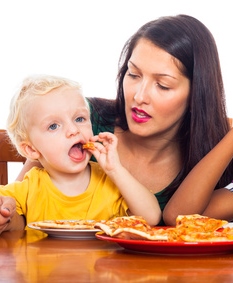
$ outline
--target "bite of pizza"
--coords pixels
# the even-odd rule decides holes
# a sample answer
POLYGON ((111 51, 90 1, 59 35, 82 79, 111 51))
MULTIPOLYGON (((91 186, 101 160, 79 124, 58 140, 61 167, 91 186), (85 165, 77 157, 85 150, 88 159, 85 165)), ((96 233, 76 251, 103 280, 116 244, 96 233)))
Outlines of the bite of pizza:
POLYGON ((82 148, 85 149, 89 149, 94 150, 95 148, 95 147, 94 143, 90 142, 86 142, 88 143, 83 144, 82 148))

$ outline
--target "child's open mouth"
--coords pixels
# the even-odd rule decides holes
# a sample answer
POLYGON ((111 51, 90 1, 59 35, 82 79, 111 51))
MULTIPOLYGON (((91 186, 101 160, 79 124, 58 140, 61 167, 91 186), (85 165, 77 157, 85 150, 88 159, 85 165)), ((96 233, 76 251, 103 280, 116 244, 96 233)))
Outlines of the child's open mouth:
POLYGON ((82 143, 76 143, 78 144, 74 144, 69 151, 68 155, 72 158, 75 159, 82 159, 83 153, 83 147, 82 143))

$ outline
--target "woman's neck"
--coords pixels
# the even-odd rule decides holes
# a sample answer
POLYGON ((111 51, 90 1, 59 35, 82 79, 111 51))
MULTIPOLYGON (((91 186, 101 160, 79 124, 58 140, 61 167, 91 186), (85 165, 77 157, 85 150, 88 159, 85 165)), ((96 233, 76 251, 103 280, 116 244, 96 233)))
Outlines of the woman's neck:
POLYGON ((140 182, 152 192, 155 193, 159 192, 169 185, 176 177, 180 171, 182 166, 181 157, 181 152, 178 143, 169 141, 166 139, 159 139, 150 137, 148 138, 135 136, 128 132, 121 133, 123 132, 116 131, 115 133, 118 138, 118 151, 122 165, 140 182))
POLYGON ((140 156, 140 158, 144 158, 152 161, 154 160, 158 162, 158 160, 162 159, 168 155, 172 155, 175 154, 180 160, 180 150, 179 145, 177 142, 166 139, 168 138, 156 137, 141 137, 137 135, 134 135, 128 131, 123 132, 115 130, 115 133, 118 138, 118 147, 119 155, 122 155, 122 151, 131 152, 135 157, 140 156))

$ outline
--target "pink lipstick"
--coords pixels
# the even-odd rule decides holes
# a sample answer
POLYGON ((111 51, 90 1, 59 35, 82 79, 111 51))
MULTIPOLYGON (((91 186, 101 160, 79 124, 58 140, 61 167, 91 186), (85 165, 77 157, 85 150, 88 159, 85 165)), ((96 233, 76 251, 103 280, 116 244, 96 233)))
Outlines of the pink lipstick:
POLYGON ((145 123, 152 118, 151 117, 150 115, 149 115, 144 111, 135 107, 133 107, 132 110, 132 119, 137 123, 145 123))

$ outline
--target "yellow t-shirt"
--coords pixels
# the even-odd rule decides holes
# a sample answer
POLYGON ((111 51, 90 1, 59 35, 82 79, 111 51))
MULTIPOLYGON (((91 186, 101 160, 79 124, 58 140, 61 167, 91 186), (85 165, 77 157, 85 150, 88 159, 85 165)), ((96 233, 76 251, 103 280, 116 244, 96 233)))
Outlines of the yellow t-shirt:
POLYGON ((91 168, 91 177, 89 185, 85 192, 79 195, 70 197, 65 195, 60 191, 56 187, 52 182, 47 172, 43 169, 35 167, 30 170, 25 176, 23 182, 16 182, 0 187, 0 195, 15 197, 17 204, 17 211, 21 216, 22 214, 26 217, 27 223, 43 220, 54 219, 74 219, 107 220, 114 217, 127 215, 127 211, 128 207, 118 189, 97 163, 93 162, 90 162, 91 168))

